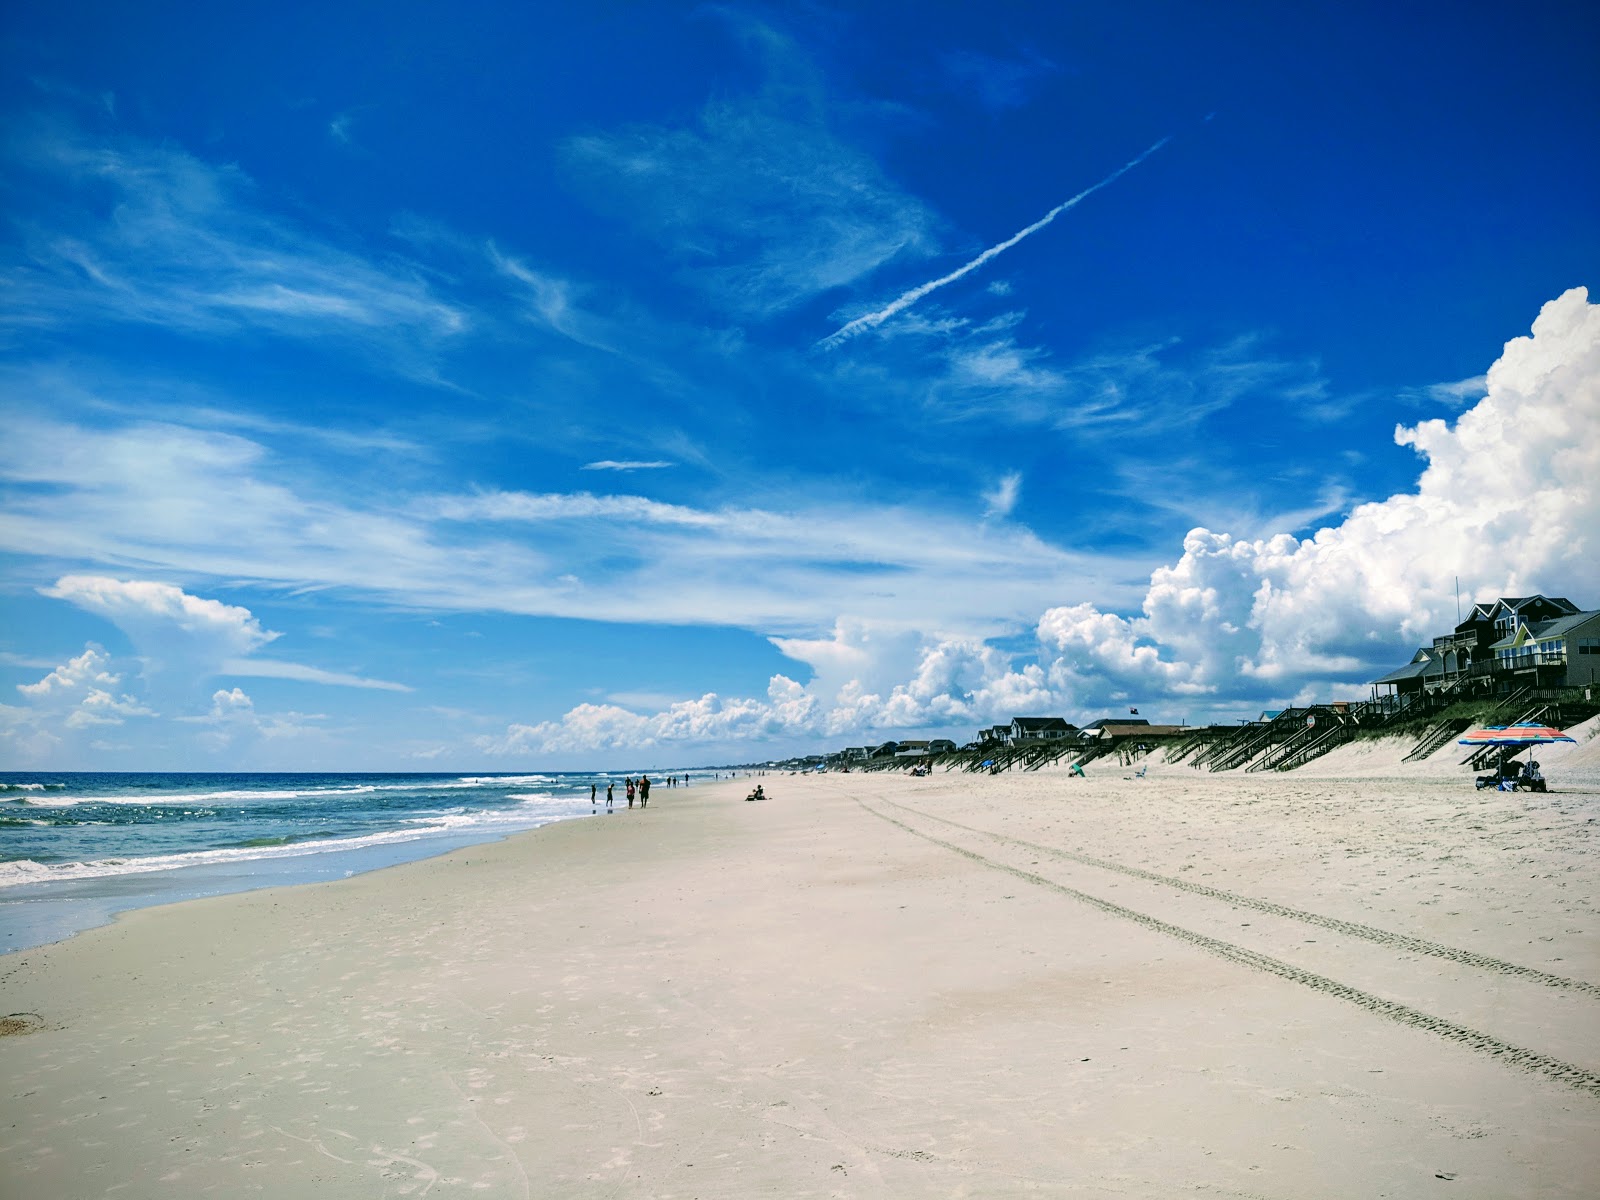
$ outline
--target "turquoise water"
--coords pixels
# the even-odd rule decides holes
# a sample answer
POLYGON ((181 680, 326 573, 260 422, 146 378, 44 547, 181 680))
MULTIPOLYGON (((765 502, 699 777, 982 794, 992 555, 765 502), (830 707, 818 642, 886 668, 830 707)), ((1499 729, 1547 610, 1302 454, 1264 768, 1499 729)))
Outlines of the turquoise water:
POLYGON ((572 773, 496 775, 426 774, 205 774, 0 772, 0 953, 42 944, 107 921, 118 911, 187 898, 340 877, 433 855, 561 820, 591 815, 590 784, 598 785, 601 813, 607 776, 572 773))

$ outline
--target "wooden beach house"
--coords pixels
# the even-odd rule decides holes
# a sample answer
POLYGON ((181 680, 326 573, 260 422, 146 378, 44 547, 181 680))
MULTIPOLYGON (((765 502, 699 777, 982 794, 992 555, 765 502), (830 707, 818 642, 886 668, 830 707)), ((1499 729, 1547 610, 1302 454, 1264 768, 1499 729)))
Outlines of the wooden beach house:
POLYGON ((1514 687, 1527 686, 1543 688, 1592 686, 1600 682, 1600 611, 1574 612, 1546 620, 1532 621, 1517 619, 1506 636, 1491 646, 1494 673, 1514 687))
POLYGON ((1064 739, 1076 732, 1076 727, 1059 717, 1015 717, 1010 726, 1010 742, 1014 744, 1026 741, 1034 741, 1064 739))
POLYGON ((1430 646, 1419 647, 1408 663, 1372 681, 1375 695, 1382 689, 1402 706, 1427 697, 1466 692, 1479 693, 1507 692, 1524 687, 1562 687, 1592 684, 1600 658, 1593 612, 1580 611, 1568 598, 1535 595, 1475 604, 1470 614, 1450 633, 1434 638, 1430 646))

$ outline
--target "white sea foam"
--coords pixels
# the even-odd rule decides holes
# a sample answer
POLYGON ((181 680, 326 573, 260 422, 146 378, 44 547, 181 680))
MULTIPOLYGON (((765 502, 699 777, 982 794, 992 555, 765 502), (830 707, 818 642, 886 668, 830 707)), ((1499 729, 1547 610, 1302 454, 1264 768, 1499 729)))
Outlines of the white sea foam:
POLYGON ((372 794, 380 789, 374 785, 360 785, 351 787, 271 790, 241 789, 204 792, 169 792, 81 797, 82 801, 120 805, 170 805, 223 803, 235 801, 261 801, 324 798, 372 794))
POLYGON ((189 867, 295 857, 325 853, 358 850, 374 846, 410 842, 469 829, 484 833, 509 832, 536 827, 544 821, 530 823, 526 813, 492 812, 461 812, 409 819, 406 827, 357 837, 317 840, 273 846, 230 847, 161 855, 112 858, 83 862, 41 863, 31 860, 0 861, 0 888, 52 881, 81 880, 173 870, 189 867))
POLYGON ((459 781, 460 785, 473 786, 506 786, 554 782, 550 776, 539 774, 517 775, 478 777, 462 777, 459 781))
POLYGON ((418 792, 477 789, 489 786, 507 786, 551 781, 545 776, 518 776, 514 777, 475 777, 470 779, 289 789, 236 789, 200 792, 164 792, 84 797, 91 802, 128 805, 166 805, 337 798, 343 796, 358 796, 391 791, 418 792))

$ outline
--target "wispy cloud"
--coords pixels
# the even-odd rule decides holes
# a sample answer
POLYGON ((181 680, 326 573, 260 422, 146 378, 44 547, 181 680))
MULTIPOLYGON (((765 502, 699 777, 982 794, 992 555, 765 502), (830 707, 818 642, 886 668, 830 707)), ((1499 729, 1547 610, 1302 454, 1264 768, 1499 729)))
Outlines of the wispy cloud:
POLYGON ((689 279, 718 305, 741 317, 766 317, 827 290, 852 283, 899 255, 927 253, 935 219, 923 204, 897 187, 873 159, 832 126, 842 110, 801 50, 775 29, 718 9, 759 56, 767 72, 764 86, 754 94, 713 99, 688 126, 647 125, 571 138, 566 147, 568 163, 597 201, 666 246, 689 279))
POLYGON ((466 308, 439 297, 418 268, 399 259, 384 260, 336 245, 272 215, 255 183, 236 167, 215 167, 175 148, 130 138, 94 139, 70 126, 40 122, 5 146, 23 252, 5 265, 10 325, 36 328, 110 321, 152 325, 196 335, 217 335, 249 329, 320 342, 340 339, 381 350, 390 367, 419 374, 424 348, 462 334, 473 322, 466 308), (108 196, 116 219, 103 218, 108 196))
POLYGON ((673 467, 674 463, 667 461, 600 460, 585 464, 581 469, 586 470, 629 472, 633 471, 663 469, 673 467))
POLYGON ((986 506, 984 516, 991 518, 1008 516, 1013 510, 1019 497, 1022 477, 1019 472, 1012 472, 1005 475, 992 490, 984 492, 983 496, 986 506))
POLYGON ((1404 394, 1404 398, 1414 400, 1420 397, 1430 402, 1456 408, 1461 408, 1483 397, 1489 388, 1487 375, 1479 375, 1457 381, 1438 383, 1404 394))
POLYGON ((1043 217, 1004 240, 990 247, 957 269, 907 291, 882 308, 856 318, 815 344, 821 349, 834 349, 852 338, 877 327, 931 293, 964 277, 1048 225, 1091 195, 1108 186, 1139 165, 1164 146, 1171 139, 1163 137, 1141 153, 1094 184, 1053 208, 1043 217))
MULTIPOLYGON (((0 548, 44 563, 66 559, 113 572, 302 589, 328 589, 420 609, 503 612, 651 623, 720 624, 787 635, 830 627, 841 612, 947 629, 995 629, 1044 606, 1067 577, 1093 581, 1097 594, 1120 595, 1140 578, 1138 566, 1115 557, 1064 551, 1009 523, 982 524, 969 512, 785 490, 780 507, 683 506, 636 495, 496 491, 398 494, 394 488, 368 500, 349 494, 334 458, 320 472, 299 464, 291 487, 279 456, 242 436, 143 424, 99 431, 32 419, 15 424, 10 452, 0 463, 8 519, 0 525, 0 548)), ((215 661, 258 659, 247 644, 220 638, 215 661)))
POLYGON ((288 679, 336 686, 409 693, 415 689, 403 684, 349 673, 332 671, 296 663, 273 660, 236 658, 224 660, 218 673, 226 675, 288 679))
POLYGON ((975 94, 986 109, 997 113, 1024 106, 1038 82, 1059 71, 1056 64, 1033 52, 1026 52, 1021 58, 1006 58, 969 50, 958 50, 941 55, 940 64, 949 79, 957 88, 975 94))

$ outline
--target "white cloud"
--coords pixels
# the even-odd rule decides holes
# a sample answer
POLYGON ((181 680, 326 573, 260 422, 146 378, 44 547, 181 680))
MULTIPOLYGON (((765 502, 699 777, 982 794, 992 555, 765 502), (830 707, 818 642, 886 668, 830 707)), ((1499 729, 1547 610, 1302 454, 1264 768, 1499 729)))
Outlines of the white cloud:
POLYGON ((90 643, 81 655, 54 669, 44 678, 33 684, 19 684, 17 690, 30 699, 41 702, 62 697, 71 697, 95 688, 108 688, 120 684, 120 676, 109 672, 109 658, 101 647, 90 643))
POLYGON ((828 118, 842 107, 829 104, 821 81, 798 49, 775 30, 726 10, 717 10, 761 59, 768 75, 757 95, 720 97, 706 104, 691 127, 638 126, 625 131, 576 137, 567 145, 569 161, 604 204, 622 206, 624 217, 658 239, 683 266, 686 275, 722 305, 743 316, 765 316, 861 278, 898 255, 926 253, 933 218, 920 202, 898 190, 873 160, 832 129, 828 118))
POLYGON ((265 659, 227 659, 220 665, 219 674, 263 678, 277 678, 362 689, 407 692, 415 690, 408 685, 344 672, 333 671, 297 663, 265 659))
POLYGON ((250 653, 280 636, 263 628, 248 609, 190 595, 174 585, 145 581, 124 581, 103 576, 69 575, 61 577, 53 586, 40 591, 110 620, 142 646, 167 646, 180 639, 187 658, 197 657, 214 660, 250 653))
POLYGON ((316 724, 326 719, 324 715, 293 712, 265 714, 257 710, 251 697, 239 687, 219 689, 213 693, 209 711, 203 715, 176 718, 181 722, 204 727, 197 735, 199 746, 212 753, 230 752, 238 754, 262 740, 294 739, 303 745, 307 737, 318 739, 325 732, 316 724))
MULTIPOLYGON (((126 138, 97 144, 75 129, 37 122, 12 144, 12 186, 32 188, 42 198, 25 230, 26 254, 9 272, 9 318, 29 326, 75 324, 94 319, 155 325, 200 335, 254 328, 303 339, 345 338, 378 348, 387 366, 426 375, 418 348, 460 334, 471 324, 466 310, 438 298, 418 270, 403 261, 376 262, 274 218, 255 184, 236 167, 214 167, 174 148, 126 138)), ((348 122, 343 117, 329 129, 336 137, 348 122)))
POLYGON ((581 469, 586 470, 630 471, 662 469, 676 465, 667 461, 600 460, 585 464, 581 469))
POLYGON ((1425 395, 1431 400, 1457 408, 1464 406, 1468 402, 1478 400, 1486 393, 1488 378, 1481 375, 1453 382, 1433 384, 1424 390, 1425 395))
POLYGON ((1051 680, 1061 693, 1082 701, 1132 689, 1224 697, 1290 696, 1306 689, 1358 682, 1405 643, 1415 644, 1455 623, 1454 580, 1476 599, 1541 590, 1600 605, 1600 336, 1600 307, 1588 303, 1586 290, 1575 289, 1544 306, 1530 336, 1512 340, 1487 375, 1487 394, 1452 425, 1437 419, 1396 430, 1396 439, 1428 460, 1414 491, 1357 507, 1343 522, 1302 540, 1287 534, 1247 541, 1198 528, 1187 537, 1180 561, 1155 572, 1139 616, 1124 618, 1085 604, 1053 609, 1040 620, 1040 638, 1057 653, 1051 680))
POLYGON ((58 666, 38 682, 17 685, 24 702, 19 706, 0 705, 0 754, 21 762, 39 761, 85 730, 121 725, 134 717, 154 717, 159 715, 127 693, 116 694, 123 676, 112 669, 111 658, 103 648, 90 642, 81 654, 58 666))
POLYGON ((1364 680, 1404 659, 1409 647, 1455 625, 1455 576, 1475 600, 1541 590, 1600 607, 1600 309, 1575 288, 1543 308, 1530 336, 1512 340, 1487 375, 1485 397, 1451 424, 1438 419, 1396 428, 1395 439, 1427 460, 1414 490, 1357 507, 1345 520, 1303 540, 1286 533, 1248 539, 1197 528, 1186 536, 1180 559, 1153 572, 1138 614, 1126 617, 1086 602, 1049 608, 1038 621, 1039 655, 1030 663, 977 639, 923 634, 858 618, 840 619, 829 638, 774 638, 779 650, 812 668, 809 684, 774 675, 766 699, 725 700, 710 696, 646 716, 613 706, 579 706, 559 721, 516 726, 484 745, 504 754, 651 746, 678 739, 757 741, 781 737, 844 740, 872 731, 910 728, 965 730, 1014 715, 1054 711, 1084 718, 1129 701, 1168 708, 1168 718, 1202 719, 1249 704, 1355 694, 1364 680))
POLYGON ((412 690, 403 684, 279 660, 249 658, 251 654, 282 635, 264 629, 248 609, 192 595, 171 584, 147 581, 127 581, 101 576, 68 575, 41 592, 107 618, 129 635, 144 657, 146 676, 178 666, 185 675, 203 677, 219 674, 290 679, 330 685, 404 692, 412 690))
POLYGON ((1171 140, 1163 137, 1135 157, 1100 180, 1050 210, 1041 218, 1000 242, 991 246, 958 268, 908 290, 881 308, 855 318, 816 343, 821 349, 835 349, 856 336, 874 329, 910 307, 934 291, 957 281, 1052 223, 1057 218, 1142 163, 1171 140))
POLYGON ((802 737, 811 741, 915 729, 975 725, 1048 706, 1052 698, 1037 664, 1015 671, 1007 654, 977 640, 932 638, 856 620, 842 620, 828 639, 773 639, 780 651, 812 668, 813 682, 804 685, 782 674, 772 676, 765 698, 728 699, 711 694, 645 715, 614 704, 580 704, 557 721, 511 725, 502 736, 476 738, 478 749, 500 755, 530 755, 712 744, 728 746, 802 737))
POLYGON ((1015 506, 1019 496, 1022 476, 1017 472, 1010 472, 1003 476, 994 489, 983 494, 986 506, 984 515, 989 518, 1008 517, 1015 506))
POLYGON ((696 700, 680 701, 649 717, 612 704, 582 704, 569 711, 560 721, 510 725, 504 735, 473 739, 481 751, 496 755, 544 754, 601 749, 639 749, 745 740, 807 731, 811 705, 806 697, 793 693, 799 686, 781 676, 774 676, 768 702, 749 699, 725 700, 710 692, 696 700))
MULTIPOLYGON (((1058 549, 1013 524, 979 522, 972 513, 782 491, 782 508, 697 506, 665 503, 642 495, 491 491, 407 497, 398 486, 367 501, 350 496, 336 465, 321 477, 244 437, 165 424, 88 429, 44 418, 18 418, 0 474, 8 489, 0 548, 46 561, 73 561, 192 579, 328 588, 427 609, 506 612, 626 621, 731 625, 769 633, 800 634, 828 628, 840 613, 970 633, 1027 623, 1057 595, 1063 577, 1089 581, 1116 596, 1139 574, 1119 560, 1058 549)), ((249 647, 223 641, 211 663, 251 656, 249 647)), ((130 623, 142 611, 123 602, 118 609, 130 623)))

